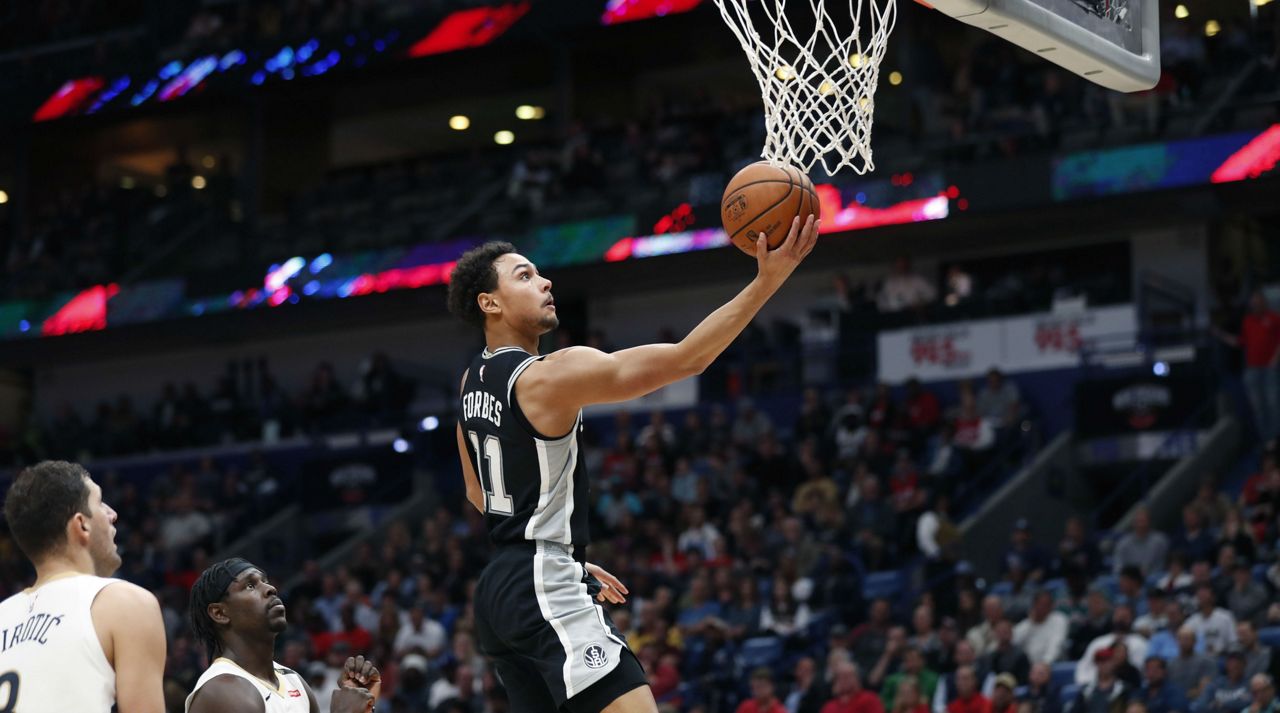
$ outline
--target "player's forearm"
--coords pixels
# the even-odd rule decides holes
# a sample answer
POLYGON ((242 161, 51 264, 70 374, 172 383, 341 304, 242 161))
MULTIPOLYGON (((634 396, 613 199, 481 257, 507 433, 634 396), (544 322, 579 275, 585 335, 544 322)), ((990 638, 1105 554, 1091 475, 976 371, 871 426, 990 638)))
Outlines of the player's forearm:
POLYGON ((675 346, 674 354, 681 364, 692 373, 701 373, 728 347, 754 318, 762 307, 778 288, 778 285, 769 285, 758 276, 732 299, 709 315, 675 346))

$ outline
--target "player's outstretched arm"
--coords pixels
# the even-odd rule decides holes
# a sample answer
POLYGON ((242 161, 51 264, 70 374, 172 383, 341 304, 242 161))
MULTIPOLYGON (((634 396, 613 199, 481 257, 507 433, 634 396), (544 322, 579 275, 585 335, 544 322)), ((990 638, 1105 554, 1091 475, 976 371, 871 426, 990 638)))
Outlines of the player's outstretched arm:
POLYGON ((677 344, 651 344, 608 353, 585 347, 573 347, 558 351, 531 365, 519 379, 517 389, 522 403, 536 402, 543 405, 565 405, 565 414, 575 414, 579 407, 591 404, 624 401, 650 393, 668 384, 702 372, 729 346, 814 247, 819 223, 810 215, 803 224, 796 218, 786 239, 777 249, 770 251, 764 241, 757 241, 758 275, 738 295, 709 315, 677 344))
POLYGON ((166 656, 166 637, 158 599, 150 592, 129 582, 117 582, 104 587, 91 605, 91 615, 108 659, 115 670, 117 709, 122 713, 165 713, 163 679, 166 656))

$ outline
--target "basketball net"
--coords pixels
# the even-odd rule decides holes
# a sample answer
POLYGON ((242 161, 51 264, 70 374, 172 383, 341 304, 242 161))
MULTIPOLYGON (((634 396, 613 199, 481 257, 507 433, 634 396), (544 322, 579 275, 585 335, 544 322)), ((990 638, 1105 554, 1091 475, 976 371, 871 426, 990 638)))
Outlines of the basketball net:
POLYGON ((808 172, 815 164, 821 164, 829 176, 846 167, 861 175, 874 169, 870 139, 879 69, 896 16, 895 0, 848 0, 849 17, 840 16, 839 0, 807 0, 816 21, 812 32, 805 37, 796 32, 786 14, 787 0, 714 0, 745 52, 760 86, 764 105, 767 136, 761 157, 771 162, 795 165, 808 172), (749 4, 760 5, 773 32, 758 32, 748 11, 749 4))

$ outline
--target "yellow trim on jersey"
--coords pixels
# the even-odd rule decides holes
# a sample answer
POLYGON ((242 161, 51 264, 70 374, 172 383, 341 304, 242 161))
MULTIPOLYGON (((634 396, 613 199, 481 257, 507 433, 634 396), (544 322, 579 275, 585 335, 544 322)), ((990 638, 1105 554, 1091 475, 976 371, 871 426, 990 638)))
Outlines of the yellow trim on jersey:
MULTIPOLYGON (((225 657, 217 657, 214 662, 223 661, 239 669, 252 678, 261 682, 266 685, 271 685, 265 680, 248 671, 235 662, 225 657)), ((276 680, 273 690, 283 697, 286 695, 286 691, 283 679, 275 669, 273 661, 273 674, 276 680)))
MULTIPOLYGON (((50 583, 64 579, 81 576, 88 576, 88 573, 74 571, 70 571, 57 574, 50 577, 40 584, 40 588, 42 588, 50 583)), ((28 594, 34 593, 38 589, 33 583, 33 587, 24 588, 23 593, 28 594)))

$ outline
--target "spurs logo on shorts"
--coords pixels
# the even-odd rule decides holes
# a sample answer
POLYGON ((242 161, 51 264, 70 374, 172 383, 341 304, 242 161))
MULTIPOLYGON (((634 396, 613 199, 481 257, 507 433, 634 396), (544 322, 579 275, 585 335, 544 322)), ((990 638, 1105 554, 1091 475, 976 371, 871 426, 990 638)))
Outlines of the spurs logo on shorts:
POLYGON ((591 669, 598 669, 608 665, 608 658, 606 650, 600 644, 590 644, 584 651, 583 656, 584 664, 591 669))

